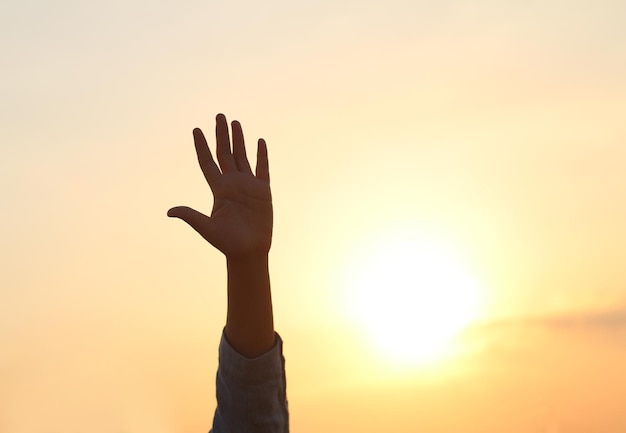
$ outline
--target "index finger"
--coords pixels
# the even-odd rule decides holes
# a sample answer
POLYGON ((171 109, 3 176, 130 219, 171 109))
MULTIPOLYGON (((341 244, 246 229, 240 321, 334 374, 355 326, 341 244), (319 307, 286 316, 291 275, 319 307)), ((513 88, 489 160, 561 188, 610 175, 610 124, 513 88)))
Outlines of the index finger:
POLYGON ((195 128, 193 131, 194 142, 197 156, 200 166, 206 180, 210 186, 221 174, 219 169, 212 156, 205 138, 202 132, 199 128, 195 128))

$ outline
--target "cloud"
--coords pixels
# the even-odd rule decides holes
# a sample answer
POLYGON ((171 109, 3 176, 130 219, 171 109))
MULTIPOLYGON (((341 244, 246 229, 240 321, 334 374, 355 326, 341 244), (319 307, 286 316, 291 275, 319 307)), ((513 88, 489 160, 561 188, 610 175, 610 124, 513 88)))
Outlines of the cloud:
POLYGON ((568 353, 575 358, 579 352, 615 353, 626 354, 623 348, 623 342, 626 337, 626 305, 619 304, 612 308, 572 312, 566 312, 540 316, 521 316, 495 320, 476 325, 466 330, 459 338, 459 342, 467 351, 482 359, 486 356, 510 361, 518 357, 527 358, 541 357, 549 353, 568 353))
POLYGON ((626 330, 626 304, 619 304, 611 308, 564 312, 555 313, 546 315, 537 315, 515 316, 482 322, 478 324, 470 330, 470 333, 479 332, 494 332, 525 328, 526 329, 533 329, 542 328, 555 331, 560 330, 592 330, 596 329, 615 330, 626 330))
POLYGON ((612 309, 559 315, 540 319, 538 322, 552 328, 562 328, 567 329, 572 328, 595 329, 612 329, 617 330, 626 329, 626 306, 620 306, 612 309))

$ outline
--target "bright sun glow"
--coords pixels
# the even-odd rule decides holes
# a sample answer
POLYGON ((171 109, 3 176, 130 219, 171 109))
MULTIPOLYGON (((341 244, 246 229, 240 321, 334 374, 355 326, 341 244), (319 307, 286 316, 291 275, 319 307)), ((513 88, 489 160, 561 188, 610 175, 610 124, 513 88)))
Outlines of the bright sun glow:
POLYGON ((478 318, 481 303, 479 285, 455 251, 442 242, 408 230, 397 230, 382 236, 371 239, 354 253, 346 274, 345 285, 348 289, 345 306, 366 334, 388 360, 405 364, 416 365, 428 364, 450 355, 453 350, 453 339, 460 331, 478 318))

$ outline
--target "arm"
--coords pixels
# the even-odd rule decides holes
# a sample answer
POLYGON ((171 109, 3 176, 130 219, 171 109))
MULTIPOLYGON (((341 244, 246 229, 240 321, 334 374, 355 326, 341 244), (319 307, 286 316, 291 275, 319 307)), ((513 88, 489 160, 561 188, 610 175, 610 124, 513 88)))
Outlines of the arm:
POLYGON ((204 238, 226 256, 228 273, 228 306, 225 333, 230 344, 242 355, 252 358, 269 350, 274 344, 274 334, 268 266, 268 255, 271 244, 273 219, 267 153, 265 140, 259 139, 256 173, 256 177, 252 172, 247 158, 241 125, 236 121, 232 123, 233 135, 233 145, 231 150, 228 126, 225 116, 219 114, 216 119, 217 157, 220 169, 214 161, 202 131, 194 129, 193 134, 198 160, 203 173, 214 195, 213 209, 210 217, 188 207, 176 207, 168 210, 168 216, 183 219, 204 238))
POLYGON ((202 132, 198 128, 193 131, 194 141, 200 167, 214 195, 214 204, 210 217, 183 205, 168 210, 168 216, 183 219, 206 240, 225 255, 227 263, 228 287, 227 319, 220 348, 220 364, 217 383, 218 407, 213 431, 244 432, 279 432, 288 431, 282 343, 274 331, 268 260, 272 237, 273 217, 266 143, 263 139, 258 139, 256 174, 253 173, 247 158, 241 125, 236 121, 232 122, 232 150, 227 119, 220 113, 216 119, 216 153, 219 166, 215 162, 202 132))
POLYGON ((228 290, 228 303, 225 333, 226 337, 235 350, 247 358, 255 358, 270 350, 275 344, 274 328, 267 255, 259 258, 231 259, 227 260, 228 290))

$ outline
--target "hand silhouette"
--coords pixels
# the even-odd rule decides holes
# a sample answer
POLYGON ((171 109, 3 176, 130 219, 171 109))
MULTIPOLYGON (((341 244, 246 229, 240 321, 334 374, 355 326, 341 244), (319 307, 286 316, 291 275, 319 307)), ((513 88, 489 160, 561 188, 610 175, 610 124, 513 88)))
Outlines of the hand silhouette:
POLYGON ((229 259, 236 260, 267 256, 271 245, 273 221, 272 199, 269 181, 269 171, 266 142, 262 139, 258 139, 256 173, 253 174, 247 157, 242 129, 238 121, 232 121, 232 152, 227 121, 223 113, 216 116, 216 151, 219 168, 214 160, 202 131, 196 128, 193 133, 196 152, 201 169, 214 195, 214 204, 210 217, 191 208, 184 206, 173 207, 168 211, 167 216, 181 218, 229 259))

